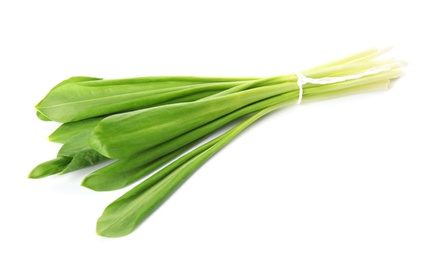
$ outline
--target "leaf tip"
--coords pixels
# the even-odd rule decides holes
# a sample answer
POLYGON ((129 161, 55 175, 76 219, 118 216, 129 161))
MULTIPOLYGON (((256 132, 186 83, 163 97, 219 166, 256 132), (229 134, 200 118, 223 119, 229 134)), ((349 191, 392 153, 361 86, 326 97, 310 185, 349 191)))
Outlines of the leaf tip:
POLYGON ((94 179, 89 175, 85 177, 82 181, 80 185, 81 186, 95 191, 99 191, 96 187, 95 182, 91 179, 94 179))
POLYGON ((71 158, 67 157, 58 157, 56 158, 42 163, 38 165, 29 173, 28 178, 35 179, 43 178, 54 174, 60 173, 68 164, 71 160, 71 158))
POLYGON ((106 178, 108 177, 96 172, 93 172, 87 176, 83 179, 80 185, 86 188, 96 191, 100 192, 117 190, 126 186, 117 180, 106 178))
POLYGON ((89 144, 89 146, 100 154, 104 156, 110 158, 114 158, 108 152, 105 145, 103 143, 98 136, 95 130, 97 129, 95 128, 91 134, 88 140, 89 144))
POLYGON ((98 219, 97 223, 96 230, 97 235, 104 237, 113 238, 122 237, 127 235, 131 233, 132 229, 124 228, 114 228, 113 225, 110 225, 109 221, 102 221, 102 216, 98 219))
POLYGON ((36 110, 36 115, 38 118, 39 119, 43 121, 52 121, 52 119, 51 119, 41 112, 40 111, 37 107, 36 105, 35 108, 37 111, 36 110))
POLYGON ((38 166, 33 169, 28 175, 27 177, 30 179, 38 179, 43 178, 54 174, 56 174, 51 171, 45 170, 42 166, 41 168, 39 164, 38 166))

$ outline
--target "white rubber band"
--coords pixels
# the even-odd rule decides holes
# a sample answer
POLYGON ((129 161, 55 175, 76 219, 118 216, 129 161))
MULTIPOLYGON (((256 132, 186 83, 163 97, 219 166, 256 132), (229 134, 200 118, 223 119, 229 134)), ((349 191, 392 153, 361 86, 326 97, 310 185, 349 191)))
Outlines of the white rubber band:
POLYGON ((305 76, 300 72, 296 72, 297 78, 297 84, 299 88, 299 96, 296 104, 300 104, 302 100, 303 94, 303 85, 309 83, 321 85, 330 84, 336 83, 349 80, 356 79, 366 76, 376 74, 380 72, 386 71, 392 69, 389 67, 378 67, 376 68, 372 68, 368 70, 361 73, 352 75, 337 77, 327 77, 315 79, 313 78, 309 78, 305 76))

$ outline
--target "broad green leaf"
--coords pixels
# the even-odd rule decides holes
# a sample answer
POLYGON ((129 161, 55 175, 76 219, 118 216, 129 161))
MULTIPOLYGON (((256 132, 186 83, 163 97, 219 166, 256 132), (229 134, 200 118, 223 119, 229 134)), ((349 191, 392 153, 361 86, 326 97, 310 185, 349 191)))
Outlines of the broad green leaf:
POLYGON ((102 236, 111 237, 119 237, 127 235, 131 232, 156 209, 183 183, 205 162, 213 155, 223 147, 248 126, 264 115, 280 107, 281 106, 274 106, 263 110, 251 117, 217 138, 203 145, 175 161, 110 204, 104 211, 102 215, 97 222, 97 233, 102 236))
POLYGON ((92 148, 107 157, 111 158, 120 159, 127 158, 137 153, 169 140, 203 125, 250 104, 278 95, 285 92, 287 88, 281 88, 282 84, 247 90, 237 93, 211 99, 201 100, 192 102, 167 105, 110 116, 101 121, 95 128, 92 133, 89 141, 92 148))
POLYGON ((187 96, 209 91, 221 91, 239 84, 239 83, 252 79, 231 78, 233 79, 221 78, 179 77, 146 77, 140 78, 113 80, 102 80, 80 81, 70 80, 61 83, 50 91, 47 95, 36 107, 40 114, 55 121, 64 123, 77 121, 85 119, 144 108, 187 96))

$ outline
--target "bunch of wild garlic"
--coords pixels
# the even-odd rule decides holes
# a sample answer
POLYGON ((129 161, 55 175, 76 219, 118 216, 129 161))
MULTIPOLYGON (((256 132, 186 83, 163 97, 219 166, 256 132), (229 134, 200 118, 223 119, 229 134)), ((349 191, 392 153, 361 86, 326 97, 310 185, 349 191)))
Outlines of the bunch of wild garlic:
POLYGON ((109 205, 97 222, 97 233, 102 236, 117 237, 126 235, 134 229, 162 203, 196 170, 207 160, 247 127, 263 116, 281 107, 297 103, 298 98, 304 101, 317 100, 383 89, 387 89, 391 80, 400 77, 402 63, 396 60, 374 60, 384 52, 372 49, 302 72, 307 79, 316 79, 299 86, 297 74, 290 74, 267 78, 220 78, 198 77, 146 77, 126 79, 106 80, 88 77, 73 77, 56 85, 36 107, 38 117, 43 120, 52 120, 63 124, 48 137, 51 141, 63 144, 55 159, 40 164, 30 173, 29 178, 40 178, 55 174, 62 174, 90 166, 109 159, 116 160, 85 177, 82 185, 95 191, 109 191, 125 187, 149 175, 146 179, 109 205), (230 123, 235 123, 232 128, 209 141, 203 143, 204 139, 230 123), (322 85, 318 81, 321 77, 325 80, 322 85), (161 170, 155 171, 165 165, 161 170))

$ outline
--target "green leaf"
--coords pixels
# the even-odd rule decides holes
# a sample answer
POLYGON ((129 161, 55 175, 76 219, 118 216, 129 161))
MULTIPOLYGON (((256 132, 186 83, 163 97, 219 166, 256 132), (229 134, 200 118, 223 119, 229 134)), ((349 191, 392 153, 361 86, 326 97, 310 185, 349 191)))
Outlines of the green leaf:
POLYGON ((140 156, 131 160, 119 160, 93 172, 84 178, 81 185, 90 189, 97 191, 109 191, 119 189, 125 187, 149 174, 158 168, 167 163, 181 154, 193 145, 187 145, 189 146, 182 147, 176 150, 154 160, 147 161, 138 159, 144 158, 140 156))
POLYGON ((89 142, 92 148, 107 157, 111 158, 120 159, 127 158, 135 154, 176 137, 221 117, 247 105, 281 94, 287 90, 278 85, 261 87, 210 99, 196 101, 192 102, 167 105, 125 113, 108 117, 103 120, 96 126, 91 135, 89 142))
POLYGON ((33 169, 28 176, 28 178, 38 179, 39 178, 43 178, 60 172, 66 167, 71 160, 71 158, 65 157, 59 157, 54 159, 40 164, 33 169))
POLYGON ((65 123, 63 124, 54 131, 48 138, 50 141, 54 142, 63 143, 63 144, 67 142, 74 137, 74 136, 83 131, 92 131, 94 128, 99 122, 99 121, 103 119, 103 117, 99 117, 97 118, 93 118, 75 122, 65 123))
POLYGON ((36 107, 39 112, 46 117, 58 122, 72 122, 90 118, 139 109, 148 107, 167 102, 175 99, 208 91, 221 91, 251 79, 233 78, 211 78, 189 77, 145 77, 141 78, 112 80, 90 80, 84 79, 84 81, 70 80, 61 83, 50 91, 47 95, 36 107))
POLYGON ((97 233, 102 236, 111 237, 118 237, 127 235, 131 232, 155 210, 205 162, 213 155, 223 147, 248 126, 264 115, 280 107, 280 104, 263 110, 251 117, 217 138, 197 148, 169 165, 116 200, 107 207, 97 222, 97 233))

